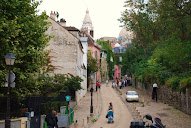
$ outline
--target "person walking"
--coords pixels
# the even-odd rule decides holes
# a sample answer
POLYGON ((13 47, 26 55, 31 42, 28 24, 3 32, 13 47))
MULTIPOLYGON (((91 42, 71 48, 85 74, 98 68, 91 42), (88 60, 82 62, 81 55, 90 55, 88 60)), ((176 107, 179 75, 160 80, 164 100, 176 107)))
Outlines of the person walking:
POLYGON ((125 88, 127 85, 127 79, 125 79, 125 88))
POLYGON ((119 85, 119 80, 117 78, 117 88, 119 85))
POLYGON ((58 124, 58 120, 57 116, 58 116, 56 111, 53 109, 52 113, 54 114, 55 118, 55 128, 58 128, 57 122, 58 124))
POLYGON ((130 79, 131 78, 127 77, 127 85, 130 86, 130 79))
POLYGON ((125 80, 123 80, 123 87, 125 87, 125 80))
POLYGON ((48 111, 50 112, 46 115, 45 120, 47 123, 47 127, 50 128, 54 128, 56 125, 56 119, 54 114, 53 113, 54 109, 52 108, 48 111))
POLYGON ((156 97, 156 102, 157 100, 157 91, 158 87, 156 83, 153 84, 152 97, 153 101, 156 97))
POLYGON ((100 84, 97 80, 97 88, 100 88, 100 84))
POLYGON ((115 80, 113 78, 112 82, 112 86, 114 89, 115 85, 115 80))
POLYGON ((114 112, 113 106, 111 101, 109 104, 108 111, 111 110, 114 112))
POLYGON ((123 80, 122 79, 119 81, 119 86, 121 90, 122 88, 123 80))

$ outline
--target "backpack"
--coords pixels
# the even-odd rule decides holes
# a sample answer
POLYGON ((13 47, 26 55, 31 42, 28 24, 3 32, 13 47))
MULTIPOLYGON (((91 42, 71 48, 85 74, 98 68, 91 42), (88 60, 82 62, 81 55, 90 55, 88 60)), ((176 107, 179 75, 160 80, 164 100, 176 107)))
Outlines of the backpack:
POLYGON ((47 126, 55 126, 55 117, 53 113, 48 113, 46 116, 45 121, 47 122, 47 126))

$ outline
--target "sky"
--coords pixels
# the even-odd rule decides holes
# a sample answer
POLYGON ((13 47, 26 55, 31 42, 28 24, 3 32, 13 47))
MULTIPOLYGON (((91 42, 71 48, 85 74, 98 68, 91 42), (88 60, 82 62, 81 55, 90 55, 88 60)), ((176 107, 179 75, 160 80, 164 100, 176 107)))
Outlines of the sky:
POLYGON ((63 17, 66 21, 66 26, 72 26, 81 29, 84 17, 85 17, 86 11, 88 8, 90 17, 91 18, 94 29, 94 39, 98 39, 102 37, 118 37, 122 27, 119 26, 122 25, 118 20, 121 16, 121 13, 126 9, 122 6, 124 6, 124 1, 126 0, 41 0, 43 1, 38 8, 39 12, 46 11, 46 14, 49 15, 51 11, 57 11, 59 14, 59 19, 63 17))

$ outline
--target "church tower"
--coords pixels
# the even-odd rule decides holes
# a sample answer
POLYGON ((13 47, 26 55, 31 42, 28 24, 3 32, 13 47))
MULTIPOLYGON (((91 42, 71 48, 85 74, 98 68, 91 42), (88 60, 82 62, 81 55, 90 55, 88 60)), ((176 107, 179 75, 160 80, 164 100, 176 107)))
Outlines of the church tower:
POLYGON ((86 13, 86 14, 84 18, 81 30, 85 31, 87 33, 93 37, 94 33, 94 31, 91 19, 89 15, 89 11, 87 8, 86 13))

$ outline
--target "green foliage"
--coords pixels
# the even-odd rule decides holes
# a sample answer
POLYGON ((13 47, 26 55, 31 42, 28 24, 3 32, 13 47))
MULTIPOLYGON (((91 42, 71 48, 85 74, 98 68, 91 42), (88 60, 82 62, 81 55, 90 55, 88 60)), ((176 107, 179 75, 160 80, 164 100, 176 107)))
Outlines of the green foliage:
POLYGON ((189 12, 191 11, 190 7, 191 3, 190 1, 168 1, 164 0, 160 1, 154 0, 144 1, 146 2, 139 1, 135 2, 131 0, 126 0, 125 5, 128 8, 122 13, 122 17, 118 20, 123 23, 127 30, 133 31, 134 37, 132 43, 128 49, 123 55, 123 59, 122 66, 123 68, 122 73, 128 71, 129 74, 133 74, 140 81, 146 84, 150 84, 154 82, 154 81, 160 84, 165 84, 173 89, 177 89, 183 92, 190 85, 188 81, 191 72, 190 68, 191 58, 191 23, 191 16, 189 12))
POLYGON ((36 73, 42 71, 42 67, 47 66, 48 55, 48 51, 44 50, 51 36, 46 35, 45 32, 50 24, 47 20, 48 16, 44 12, 37 16, 37 7, 41 2, 31 2, 31 0, 2 0, 0 4, 1 11, 0 12, 1 17, 0 18, 0 53, 1 51, 0 60, 0 82, 1 86, 4 86, 5 79, 5 75, 8 71, 4 61, 4 56, 11 51, 15 55, 16 59, 13 70, 16 76, 15 82, 16 86, 12 91, 12 95, 17 96, 21 96, 39 93, 38 86, 39 85, 36 79, 37 78, 36 73))
POLYGON ((98 120, 96 119, 94 119, 93 118, 92 123, 94 123, 98 120))
POLYGON ((185 78, 180 81, 180 86, 184 88, 191 87, 191 77, 187 77, 189 78, 185 78))
POLYGON ((58 112, 61 110, 59 108, 62 106, 66 106, 67 104, 67 102, 56 101, 52 101, 50 102, 42 103, 41 106, 42 113, 40 114, 45 114, 49 113, 50 109, 50 108, 54 108, 55 111, 58 112))
POLYGON ((87 63, 87 67, 88 71, 87 69, 88 77, 89 77, 91 72, 94 72, 92 73, 97 72, 98 68, 97 70, 97 63, 96 58, 93 58, 90 50, 88 50, 87 60, 88 58, 87 63))
POLYGON ((40 93, 43 96, 52 96, 57 97, 60 93, 61 92, 68 92, 69 90, 72 91, 77 91, 83 88, 81 88, 81 84, 80 82, 84 81, 78 76, 74 76, 71 74, 56 74, 53 76, 49 76, 48 74, 46 75, 40 75, 38 79, 39 85, 40 83, 40 89, 39 87, 40 93))
POLYGON ((175 38, 177 37, 173 36, 163 42, 161 40, 161 43, 165 43, 157 47, 153 53, 153 55, 152 57, 156 59, 157 63, 161 63, 161 65, 162 65, 171 70, 171 71, 176 73, 187 72, 189 71, 189 63, 191 59, 191 46, 190 44, 191 42, 189 41, 184 42, 179 39, 181 38, 175 38))
POLYGON ((97 43, 103 47, 101 48, 107 52, 107 56, 106 60, 108 64, 108 68, 107 66, 109 73, 108 74, 110 79, 113 79, 112 76, 113 78, 113 74, 114 70, 113 72, 114 66, 114 65, 116 62, 115 56, 112 50, 112 48, 109 41, 100 41, 100 39, 97 43), (111 58, 113 58, 113 61, 111 61, 111 58))
POLYGON ((178 77, 172 77, 168 79, 165 84, 166 85, 170 87, 174 90, 178 89, 179 84, 180 80, 180 78, 178 77))

